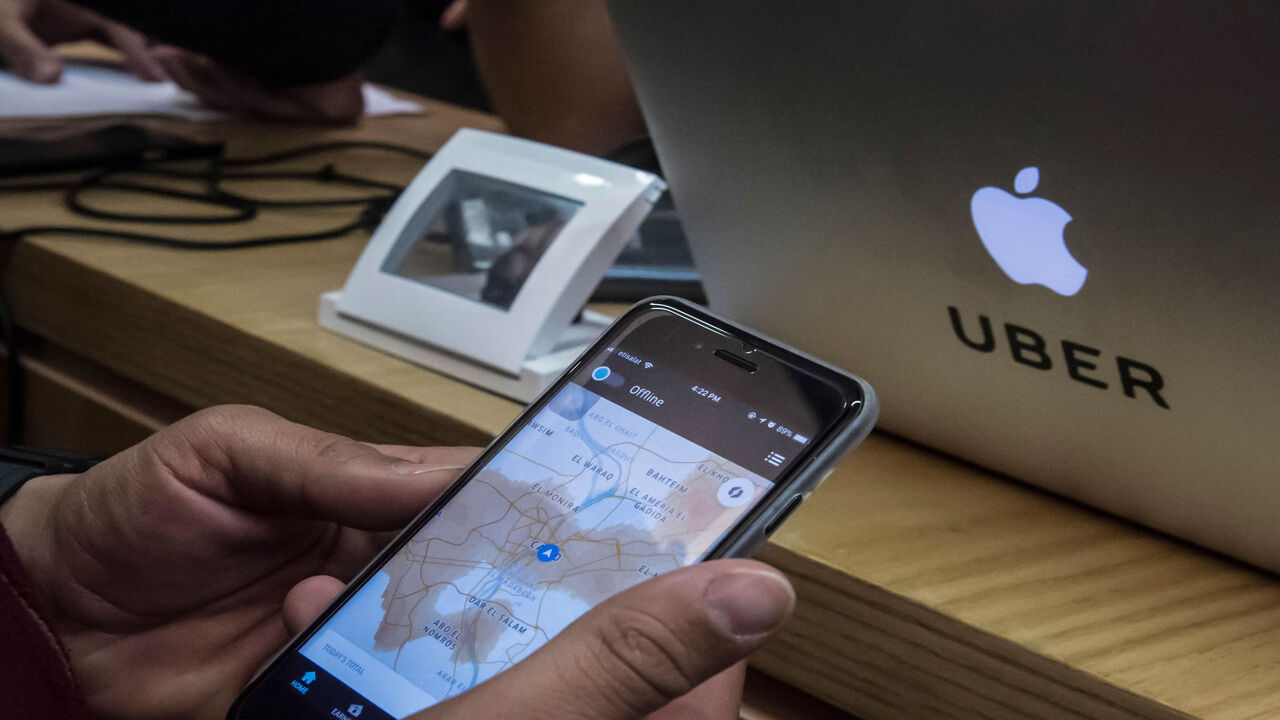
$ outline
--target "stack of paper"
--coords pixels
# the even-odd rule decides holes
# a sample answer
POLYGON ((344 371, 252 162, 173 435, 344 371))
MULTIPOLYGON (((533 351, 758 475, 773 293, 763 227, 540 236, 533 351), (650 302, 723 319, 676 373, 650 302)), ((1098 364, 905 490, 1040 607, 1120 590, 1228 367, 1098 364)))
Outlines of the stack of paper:
MULTIPOLYGON (((122 71, 99 66, 70 64, 66 68, 60 81, 54 85, 42 85, 28 82, 6 72, 0 71, 0 118, 29 118, 143 114, 178 116, 194 120, 214 120, 229 117, 226 113, 205 107, 191 94, 171 82, 148 83, 122 71)), ((423 112, 418 103, 398 98, 375 86, 365 83, 363 90, 366 115, 371 116, 423 112)))

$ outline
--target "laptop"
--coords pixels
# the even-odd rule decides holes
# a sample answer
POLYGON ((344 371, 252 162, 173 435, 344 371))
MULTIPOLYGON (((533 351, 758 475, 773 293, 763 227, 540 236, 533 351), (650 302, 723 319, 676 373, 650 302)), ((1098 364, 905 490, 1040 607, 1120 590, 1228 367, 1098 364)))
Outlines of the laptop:
POLYGON ((648 0, 610 5, 630 69, 712 308, 866 376, 883 396, 881 427, 970 461, 1280 572, 1280 4, 1056 2, 690 2, 648 0))

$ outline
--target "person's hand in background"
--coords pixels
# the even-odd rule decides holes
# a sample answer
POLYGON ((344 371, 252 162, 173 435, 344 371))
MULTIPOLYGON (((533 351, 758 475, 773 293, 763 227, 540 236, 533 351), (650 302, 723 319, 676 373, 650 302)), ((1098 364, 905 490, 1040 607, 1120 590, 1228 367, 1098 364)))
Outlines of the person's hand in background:
POLYGON ((173 81, 196 96, 204 103, 213 108, 247 116, 286 121, 351 124, 363 114, 362 76, 358 71, 333 81, 282 87, 271 87, 198 53, 171 46, 163 46, 152 49, 152 57, 173 81))
POLYGON ((441 29, 452 32, 457 32, 465 29, 467 24, 468 0, 453 0, 442 13, 439 22, 441 29))
POLYGON ((29 81, 44 84, 55 83, 60 79, 64 65, 51 46, 59 43, 83 40, 95 40, 119 50, 127 68, 143 80, 158 81, 166 79, 166 74, 157 60, 151 56, 144 36, 126 26, 65 0, 0 0, 0 57, 11 72, 29 81))

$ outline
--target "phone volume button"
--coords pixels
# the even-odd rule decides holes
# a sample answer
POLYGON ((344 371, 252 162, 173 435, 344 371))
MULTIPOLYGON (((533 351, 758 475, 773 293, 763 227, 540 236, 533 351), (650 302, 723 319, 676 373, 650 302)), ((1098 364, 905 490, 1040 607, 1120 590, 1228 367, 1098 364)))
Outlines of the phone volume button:
POLYGON ((797 494, 792 496, 782 508, 769 520, 764 529, 764 533, 766 537, 770 536, 804 500, 804 495, 797 494))

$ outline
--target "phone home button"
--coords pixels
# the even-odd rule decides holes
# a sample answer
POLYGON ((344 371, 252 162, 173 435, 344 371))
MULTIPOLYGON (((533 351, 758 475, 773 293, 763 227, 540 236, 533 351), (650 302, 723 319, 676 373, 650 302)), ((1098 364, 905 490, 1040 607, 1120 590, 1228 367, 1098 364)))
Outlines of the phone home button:
POLYGON ((765 526, 764 534, 769 537, 803 501, 803 496, 799 494, 795 494, 783 507, 765 526))

